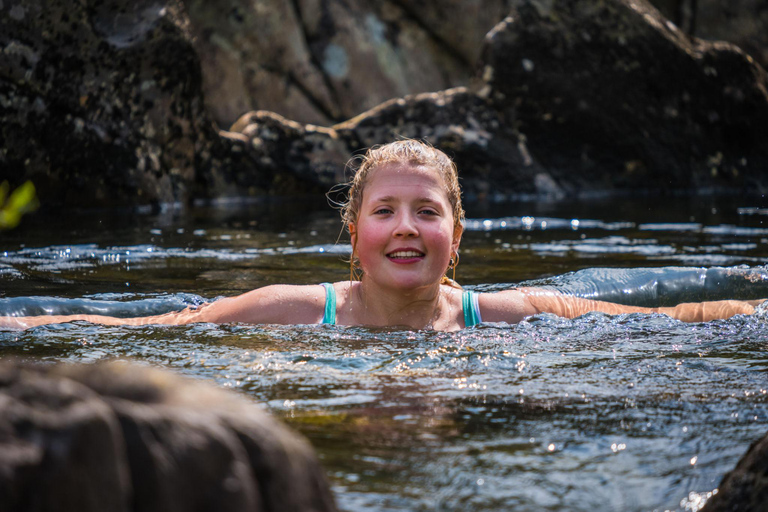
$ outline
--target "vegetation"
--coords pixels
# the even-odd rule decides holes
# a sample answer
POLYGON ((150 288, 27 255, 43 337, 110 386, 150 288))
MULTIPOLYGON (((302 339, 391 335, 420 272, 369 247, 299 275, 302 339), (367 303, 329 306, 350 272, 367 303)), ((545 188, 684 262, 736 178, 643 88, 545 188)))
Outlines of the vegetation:
POLYGON ((35 210, 39 205, 34 184, 29 180, 10 193, 10 184, 5 180, 0 186, 0 230, 12 229, 18 225, 23 215, 35 210))

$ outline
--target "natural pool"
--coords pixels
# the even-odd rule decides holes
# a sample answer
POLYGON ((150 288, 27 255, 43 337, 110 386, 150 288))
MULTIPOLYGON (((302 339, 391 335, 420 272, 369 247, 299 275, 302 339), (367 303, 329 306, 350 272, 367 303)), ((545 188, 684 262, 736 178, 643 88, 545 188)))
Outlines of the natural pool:
MULTIPOLYGON (((0 356, 84 362, 123 357, 174 370, 243 392, 309 438, 321 458, 342 511, 462 510, 696 510, 749 445, 768 430, 768 311, 757 315, 701 324, 684 324, 662 316, 591 314, 571 321, 544 315, 516 325, 488 325, 452 333, 313 326, 268 326, 102 327, 82 323, 41 327, 27 331, 0 331, 0 356)), ((301 199, 197 208, 187 213, 135 214, 104 212, 27 218, 19 229, 0 234, 0 311, 29 313, 95 311, 129 315, 155 313, 277 282, 301 284, 346 279, 348 246, 340 242, 338 216, 322 203, 301 199)), ((543 284, 653 305, 696 294, 751 298, 768 295, 768 212, 758 199, 647 198, 550 204, 524 203, 470 204, 457 279, 463 284, 489 290, 536 279, 543 284)))

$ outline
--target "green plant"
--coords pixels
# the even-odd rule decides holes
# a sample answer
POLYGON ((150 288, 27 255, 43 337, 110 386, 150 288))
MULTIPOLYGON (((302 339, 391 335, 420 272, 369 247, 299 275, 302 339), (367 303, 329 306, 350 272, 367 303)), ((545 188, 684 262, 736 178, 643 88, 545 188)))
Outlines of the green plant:
POLYGON ((5 230, 14 228, 19 224, 21 217, 25 214, 35 210, 39 205, 34 184, 29 180, 10 193, 10 184, 5 180, 0 186, 0 230, 5 230))

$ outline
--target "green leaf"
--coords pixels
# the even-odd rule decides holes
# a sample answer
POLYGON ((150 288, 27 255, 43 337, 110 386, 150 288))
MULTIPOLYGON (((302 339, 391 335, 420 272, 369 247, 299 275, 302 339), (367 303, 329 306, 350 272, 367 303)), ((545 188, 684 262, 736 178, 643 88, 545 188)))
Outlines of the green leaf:
POLYGON ((12 192, 8 198, 8 194, 10 187, 6 180, 0 186, 0 230, 12 229, 18 225, 23 214, 28 213, 36 209, 39 205, 34 185, 31 181, 27 181, 12 192))

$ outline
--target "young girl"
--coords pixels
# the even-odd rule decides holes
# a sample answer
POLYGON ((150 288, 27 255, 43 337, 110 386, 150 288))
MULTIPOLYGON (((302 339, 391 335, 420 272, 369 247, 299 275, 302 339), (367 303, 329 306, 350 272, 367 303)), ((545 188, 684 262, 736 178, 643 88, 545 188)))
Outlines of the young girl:
POLYGON ((627 306, 562 295, 555 291, 532 288, 521 288, 492 293, 477 293, 464 290, 444 274, 456 266, 464 219, 456 166, 443 152, 419 141, 403 140, 368 150, 353 179, 347 203, 343 206, 342 217, 351 239, 352 255, 349 281, 303 286, 273 285, 201 306, 157 316, 125 319, 93 315, 43 316, 0 319, 0 325, 25 328, 43 324, 81 320, 110 325, 185 324, 194 322, 269 324, 326 324, 380 326, 401 326, 413 329, 458 330, 484 321, 516 323, 529 316, 544 312, 571 318, 593 311, 615 314, 635 312, 663 313, 684 321, 696 322, 752 313, 761 301, 723 301, 681 304, 675 307, 649 308, 627 306))

